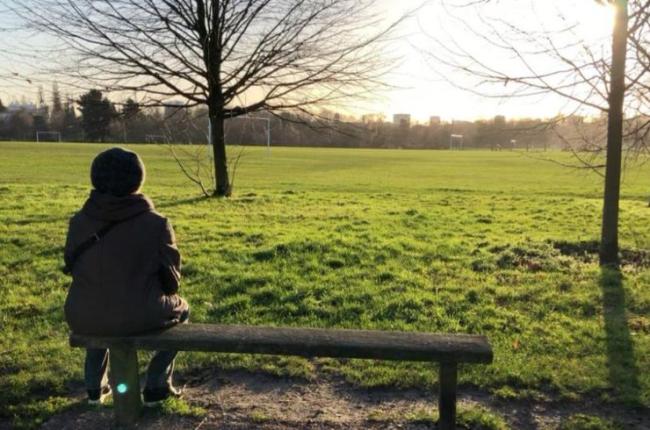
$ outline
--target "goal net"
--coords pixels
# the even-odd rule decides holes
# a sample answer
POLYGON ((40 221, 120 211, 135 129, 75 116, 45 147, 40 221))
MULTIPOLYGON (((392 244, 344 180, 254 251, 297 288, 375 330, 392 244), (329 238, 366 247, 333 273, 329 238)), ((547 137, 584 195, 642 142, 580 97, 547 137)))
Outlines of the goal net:
POLYGON ((61 142, 61 134, 60 132, 50 131, 37 131, 36 134, 36 141, 39 142, 61 142))
POLYGON ((160 144, 169 143, 170 141, 169 136, 165 135, 161 135, 147 134, 145 138, 146 143, 152 144, 152 143, 156 144, 160 144))
POLYGON ((271 142, 271 118, 252 116, 239 116, 241 117, 230 118, 225 121, 225 141, 227 145, 248 146, 265 146, 270 152, 271 142))
POLYGON ((449 149, 452 150, 456 149, 457 150, 461 150, 463 149, 464 141, 464 136, 460 134, 452 134, 450 137, 450 144, 449 149))

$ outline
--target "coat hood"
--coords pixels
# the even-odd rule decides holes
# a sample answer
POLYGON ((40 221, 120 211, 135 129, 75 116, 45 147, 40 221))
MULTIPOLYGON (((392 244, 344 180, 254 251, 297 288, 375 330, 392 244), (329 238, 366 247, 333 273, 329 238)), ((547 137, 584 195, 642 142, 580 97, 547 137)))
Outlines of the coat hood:
POLYGON ((151 200, 143 194, 132 194, 125 196, 119 197, 93 190, 82 208, 81 212, 91 218, 103 221, 119 221, 136 215, 140 213, 153 210, 154 206, 151 200))

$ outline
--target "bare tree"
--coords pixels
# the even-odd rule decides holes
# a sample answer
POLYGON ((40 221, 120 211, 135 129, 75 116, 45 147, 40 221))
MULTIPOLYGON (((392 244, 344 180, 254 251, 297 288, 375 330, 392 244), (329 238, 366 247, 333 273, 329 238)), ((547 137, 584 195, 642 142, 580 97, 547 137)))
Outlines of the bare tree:
MULTIPOLYGON (((619 248, 618 242, 619 209, 623 136, 623 107, 626 89, 625 79, 628 26, 628 0, 611 0, 612 4, 615 8, 615 22, 612 35, 612 46, 609 81, 608 106, 607 114, 608 118, 607 147, 604 197, 600 247, 600 264, 617 264, 619 248)), ((650 2, 645 1, 644 9, 650 2)), ((642 77, 647 71, 643 68, 642 77)))
POLYGON ((560 27, 536 30, 531 29, 530 23, 523 24, 507 17, 486 17, 479 9, 493 5, 488 1, 452 1, 446 2, 452 16, 454 7, 472 8, 479 13, 480 29, 466 25, 463 29, 473 35, 476 43, 489 48, 494 58, 507 58, 506 64, 499 64, 478 54, 469 47, 458 42, 433 38, 435 47, 425 52, 437 67, 455 71, 454 77, 470 78, 471 84, 462 83, 462 79, 451 79, 453 84, 479 95, 500 98, 530 97, 552 94, 565 101, 565 106, 576 111, 586 109, 607 118, 606 139, 590 143, 592 157, 586 158, 574 153, 586 167, 596 170, 604 168, 604 190, 600 248, 601 265, 618 264, 619 255, 618 235, 620 187, 623 153, 626 148, 637 153, 647 150, 647 138, 650 131, 650 117, 645 109, 650 95, 650 53, 644 45, 650 32, 650 0, 585 0, 583 8, 595 3, 614 8, 615 19, 610 41, 611 49, 604 49, 576 33, 576 23, 559 14, 560 27), (605 162, 600 161, 605 154, 605 162))
POLYGON ((33 28, 56 36, 65 48, 65 56, 74 60, 58 70, 66 75, 106 90, 137 92, 148 96, 143 105, 163 106, 175 98, 183 98, 188 108, 199 105, 208 106, 215 175, 215 196, 227 196, 231 193, 224 135, 224 120, 256 111, 296 110, 306 112, 318 104, 339 104, 357 97, 369 96, 382 85, 382 78, 391 66, 382 55, 384 43, 400 21, 386 23, 375 7, 376 0, 52 0, 36 0, 20 3, 1 0, 13 4, 12 8, 33 28))

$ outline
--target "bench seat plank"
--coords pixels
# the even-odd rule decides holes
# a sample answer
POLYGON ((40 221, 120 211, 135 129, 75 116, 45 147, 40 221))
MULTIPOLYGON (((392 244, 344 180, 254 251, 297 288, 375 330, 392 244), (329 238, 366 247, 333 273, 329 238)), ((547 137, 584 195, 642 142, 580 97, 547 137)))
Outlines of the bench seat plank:
POLYGON ((199 324, 184 324, 162 331, 125 337, 103 337, 74 334, 70 335, 70 343, 72 347, 103 348, 119 347, 146 350, 169 350, 290 355, 308 357, 336 357, 409 361, 491 363, 493 358, 492 349, 485 336, 458 334, 440 334, 367 330, 321 329, 199 324))

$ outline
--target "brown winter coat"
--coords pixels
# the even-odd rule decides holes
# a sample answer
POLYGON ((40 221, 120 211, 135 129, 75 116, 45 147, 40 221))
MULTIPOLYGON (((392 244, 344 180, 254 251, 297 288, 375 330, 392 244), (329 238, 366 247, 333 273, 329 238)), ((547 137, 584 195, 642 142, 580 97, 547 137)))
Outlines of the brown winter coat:
POLYGON ((187 303, 177 294, 180 280, 180 255, 175 243, 174 232, 168 220, 155 211, 152 202, 141 193, 118 197, 93 191, 81 210, 71 218, 65 247, 66 264, 70 257, 75 248, 108 223, 128 219, 116 226, 77 259, 72 268, 73 279, 65 304, 65 316, 70 327, 75 333, 101 335, 126 335, 170 326, 178 322, 181 313, 188 309, 187 303))

